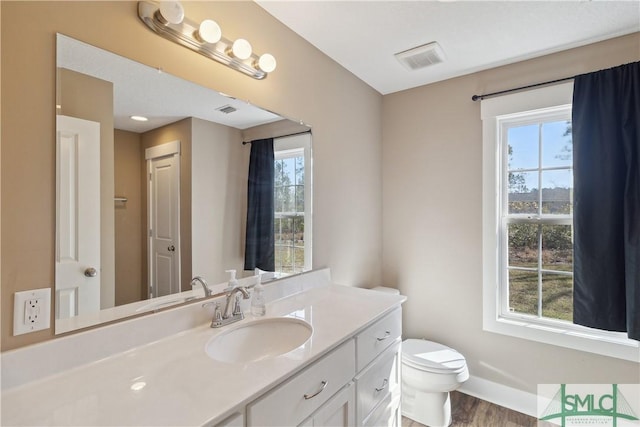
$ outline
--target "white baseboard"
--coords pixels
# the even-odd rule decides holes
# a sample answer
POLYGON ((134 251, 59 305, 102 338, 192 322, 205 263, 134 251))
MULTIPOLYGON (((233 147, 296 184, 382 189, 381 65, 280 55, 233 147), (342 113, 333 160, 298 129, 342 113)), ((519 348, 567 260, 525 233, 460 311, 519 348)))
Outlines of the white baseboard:
POLYGON ((458 390, 458 391, 512 410, 514 410, 537 418, 537 395, 477 377, 471 376, 458 390))

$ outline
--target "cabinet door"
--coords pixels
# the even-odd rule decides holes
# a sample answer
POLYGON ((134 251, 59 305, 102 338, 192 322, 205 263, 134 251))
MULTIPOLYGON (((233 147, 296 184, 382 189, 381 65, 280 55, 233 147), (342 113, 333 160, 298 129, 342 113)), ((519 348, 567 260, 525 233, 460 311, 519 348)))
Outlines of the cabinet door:
POLYGON ((358 424, 359 426, 366 427, 379 427, 383 426, 388 427, 401 427, 400 395, 399 394, 390 394, 379 404, 363 422, 358 424))
POLYGON ((352 381, 322 406, 310 417, 301 423, 299 427, 317 427, 321 426, 342 427, 354 426, 355 420, 355 387, 352 381))
POLYGON ((371 417, 371 413, 388 395, 395 394, 399 395, 400 391, 400 343, 398 339, 398 342, 383 353, 363 371, 356 376, 357 396, 357 410, 358 424, 362 424, 366 419, 371 417))

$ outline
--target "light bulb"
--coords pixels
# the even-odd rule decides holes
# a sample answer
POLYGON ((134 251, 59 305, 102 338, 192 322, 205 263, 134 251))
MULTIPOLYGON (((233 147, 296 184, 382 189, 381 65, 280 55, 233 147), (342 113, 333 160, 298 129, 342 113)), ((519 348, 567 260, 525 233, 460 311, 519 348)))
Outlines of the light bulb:
POLYGON ((222 34, 220 26, 214 21, 209 19, 206 19, 200 23, 199 28, 197 32, 197 38, 204 42, 211 43, 217 43, 221 38, 222 34))
POLYGON ((243 60, 247 59, 251 56, 252 52, 252 48, 250 44, 247 40, 243 39, 238 39, 233 42, 232 48, 232 52, 233 56, 239 59, 243 60))
POLYGON ((179 24, 183 21, 184 17, 184 10, 180 2, 176 1, 161 1, 159 10, 161 18, 166 22, 163 23, 179 24))
POLYGON ((259 57, 257 64, 258 68, 264 72, 269 73, 275 70, 277 63, 275 58, 272 54, 265 53, 259 57))

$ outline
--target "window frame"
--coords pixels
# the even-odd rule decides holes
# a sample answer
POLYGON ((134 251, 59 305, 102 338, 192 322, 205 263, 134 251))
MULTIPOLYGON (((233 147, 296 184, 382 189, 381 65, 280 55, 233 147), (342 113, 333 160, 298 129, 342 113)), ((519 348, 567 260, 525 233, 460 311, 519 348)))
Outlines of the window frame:
POLYGON ((481 101, 481 111, 483 132, 483 329, 486 331, 636 362, 640 362, 640 348, 637 341, 631 340, 623 333, 603 331, 574 324, 569 322, 517 313, 508 312, 508 293, 505 293, 507 270, 504 259, 505 228, 502 219, 502 209, 507 189, 502 189, 501 180, 507 170, 504 152, 507 148, 500 143, 501 131, 500 120, 506 121, 510 118, 524 117, 531 112, 552 114, 563 108, 569 108, 572 102, 573 82, 528 91, 515 93, 481 101))
MULTIPOLYGON (((274 138, 274 162, 278 160, 295 157, 298 157, 301 152, 304 159, 304 219, 304 262, 303 271, 308 271, 312 269, 312 165, 311 136, 310 132, 286 137, 274 138)), ((275 211, 274 205, 274 215, 278 215, 281 212, 275 211)))

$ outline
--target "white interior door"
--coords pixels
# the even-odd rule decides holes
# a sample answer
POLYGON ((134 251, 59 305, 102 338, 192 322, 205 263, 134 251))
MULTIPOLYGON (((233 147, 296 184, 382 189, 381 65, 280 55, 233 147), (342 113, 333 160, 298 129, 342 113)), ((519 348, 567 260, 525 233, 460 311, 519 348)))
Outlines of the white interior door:
POLYGON ((179 206, 180 200, 179 141, 146 149, 145 156, 147 160, 149 179, 148 204, 149 244, 149 281, 150 297, 156 297, 180 292, 180 240, 179 227, 180 223, 179 206))
POLYGON ((56 182, 57 205, 55 278, 57 318, 66 318, 100 310, 100 123, 66 116, 57 115, 56 151, 57 155, 56 182))

